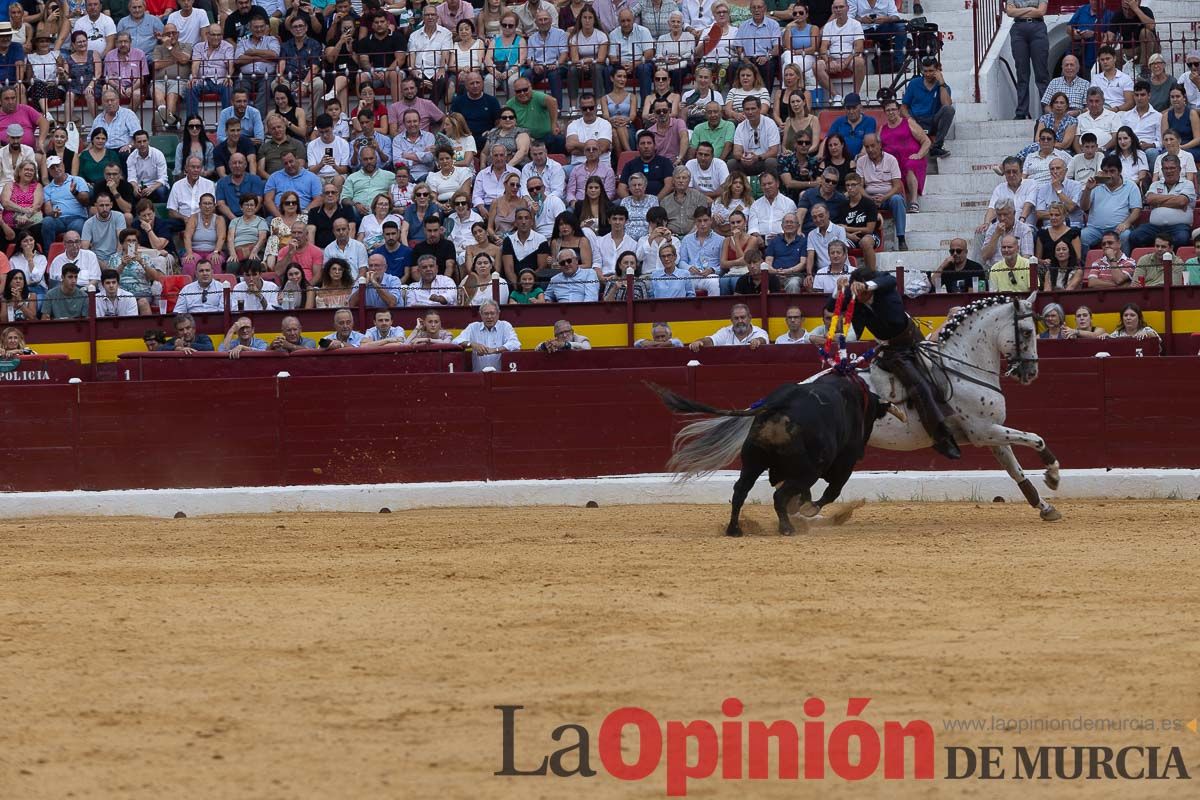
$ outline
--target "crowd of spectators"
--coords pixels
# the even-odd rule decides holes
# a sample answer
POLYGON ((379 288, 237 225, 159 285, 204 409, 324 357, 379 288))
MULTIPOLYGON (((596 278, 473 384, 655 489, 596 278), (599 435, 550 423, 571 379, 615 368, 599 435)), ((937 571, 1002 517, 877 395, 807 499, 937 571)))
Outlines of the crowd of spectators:
MULTIPOLYGON (((929 162, 947 156, 955 104, 937 56, 926 56, 877 117, 863 113, 864 75, 904 69, 905 20, 892 0, 835 0, 827 4, 677 0, 443 3, 213 0, 24 2, 0 12, 0 246, 11 245, 0 315, 8 322, 86 316, 90 291, 99 316, 148 315, 166 310, 165 284, 185 275, 172 309, 183 315, 225 311, 227 284, 232 312, 365 306, 381 315, 370 332, 335 331, 329 348, 392 340, 390 314, 401 308, 613 301, 787 292, 831 293, 858 262, 873 266, 887 241, 906 251, 906 218, 919 213, 929 162), (837 118, 823 127, 818 109, 836 108, 837 118)), ((942 264, 912 264, 908 291, 1107 287, 1193 278, 1178 251, 1193 242, 1200 131, 1200 53, 1188 53, 1183 78, 1169 76, 1144 8, 1129 0, 1118 17, 1076 14, 1070 31, 1079 55, 1067 55, 1055 80, 1043 50, 1045 2, 1008 0, 1019 76, 1032 70, 1043 101, 1030 144, 1015 143, 976 235, 954 239, 942 264)), ((232 353, 277 346, 255 337, 249 315, 216 344, 232 353)), ((734 319, 729 330, 690 345, 759 339, 734 319)), ((483 318, 487 349, 507 346, 499 320, 483 318)), ((584 346, 555 334, 547 351, 584 346)), ((278 348, 302 341, 283 333, 278 348)))

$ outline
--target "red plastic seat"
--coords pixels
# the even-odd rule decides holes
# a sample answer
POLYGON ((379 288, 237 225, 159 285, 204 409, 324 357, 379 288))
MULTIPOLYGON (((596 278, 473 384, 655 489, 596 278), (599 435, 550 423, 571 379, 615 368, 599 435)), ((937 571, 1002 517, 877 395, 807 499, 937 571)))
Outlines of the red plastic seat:
POLYGON ((60 240, 52 243, 49 251, 47 255, 47 262, 48 264, 52 263, 57 256, 65 251, 65 246, 60 240))
POLYGON ((170 314, 173 310, 180 290, 190 282, 192 279, 185 275, 171 275, 165 276, 161 279, 162 289, 162 297, 166 304, 166 312, 170 314))
POLYGON ((616 173, 618 180, 626 164, 639 157, 639 153, 635 150, 629 150, 621 153, 618 158, 616 170, 616 173))

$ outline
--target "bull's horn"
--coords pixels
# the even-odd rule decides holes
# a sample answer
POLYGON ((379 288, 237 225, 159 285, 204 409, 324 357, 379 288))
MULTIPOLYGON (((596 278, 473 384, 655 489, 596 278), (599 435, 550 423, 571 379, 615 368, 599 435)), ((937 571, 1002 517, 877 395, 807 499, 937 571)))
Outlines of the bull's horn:
POLYGON ((887 412, 902 422, 907 422, 907 414, 900 406, 894 403, 889 403, 888 405, 887 412))

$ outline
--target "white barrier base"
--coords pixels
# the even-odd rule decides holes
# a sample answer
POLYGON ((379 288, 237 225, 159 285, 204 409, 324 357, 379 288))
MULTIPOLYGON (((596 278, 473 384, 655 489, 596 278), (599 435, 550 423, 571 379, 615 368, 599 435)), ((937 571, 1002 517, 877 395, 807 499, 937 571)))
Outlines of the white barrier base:
MULTIPOLYGON (((364 512, 444 507, 475 507, 582 506, 591 500, 601 505, 679 504, 723 504, 729 502, 736 471, 723 471, 702 479, 676 485, 667 473, 587 479, 316 486, 218 488, 214 489, 86 491, 0 494, 0 518, 63 516, 127 516, 172 517, 182 511, 186 516, 286 512, 364 512)), ((998 496, 1010 502, 1025 503, 1017 487, 1003 471, 898 472, 860 472, 851 477, 839 500, 898 501, 991 501, 998 496)), ((1045 498, 1129 498, 1200 499, 1200 470, 1168 469, 1063 470, 1060 490, 1048 492, 1038 471, 1027 472, 1045 498)), ((749 503, 769 502, 772 491, 764 476, 751 494, 749 503)))

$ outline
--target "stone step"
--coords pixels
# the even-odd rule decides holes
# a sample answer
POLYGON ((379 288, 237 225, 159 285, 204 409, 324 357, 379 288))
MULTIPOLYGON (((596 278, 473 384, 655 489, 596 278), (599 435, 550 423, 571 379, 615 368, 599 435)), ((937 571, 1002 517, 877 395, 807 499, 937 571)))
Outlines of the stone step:
MULTIPOLYGON (((952 151, 952 157, 959 157, 978 158, 982 156, 989 157, 999 157, 998 154, 1012 155, 1027 144, 1032 142, 1032 138, 1027 142, 1017 137, 1009 138, 969 139, 971 140, 955 139, 952 151)), ((946 149, 951 149, 948 144, 946 149)))
POLYGON ((937 171, 939 175, 946 176, 963 174, 967 175, 984 174, 994 175, 992 169, 1000 164, 1004 158, 1017 148, 1010 146, 1005 148, 994 150, 991 154, 970 156, 966 155, 959 155, 956 150, 951 150, 951 157, 937 159, 938 165, 937 171))
POLYGON ((972 122, 984 122, 989 120, 990 114, 987 104, 983 103, 974 103, 971 94, 960 98, 955 97, 955 126, 972 122))
POLYGON ((972 230, 982 219, 983 210, 936 211, 927 207, 926 198, 922 197, 921 202, 922 211, 915 214, 911 213, 907 215, 907 229, 909 233, 921 232, 925 233, 958 232, 972 230))
POLYGON ((981 220, 988 200, 990 196, 990 189, 985 191, 962 194, 952 194, 940 192, 927 181, 925 195, 921 198, 922 215, 947 213, 954 214, 961 212, 967 212, 977 218, 976 223, 981 220))
POLYGON ((987 139, 998 138, 1020 140, 1027 136, 1031 142, 1035 125, 1032 121, 996 120, 983 121, 959 122, 956 111, 955 129, 957 139, 987 139))
POLYGON ((933 196, 940 194, 978 196, 982 195, 982 199, 986 200, 1001 179, 993 173, 987 171, 973 174, 932 174, 928 176, 926 183, 926 195, 933 196))

